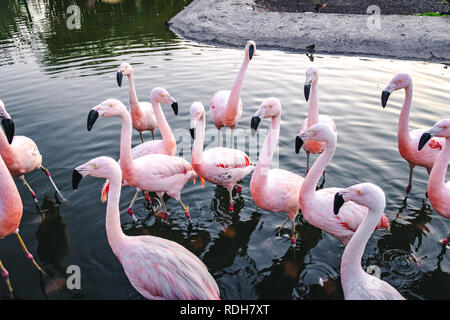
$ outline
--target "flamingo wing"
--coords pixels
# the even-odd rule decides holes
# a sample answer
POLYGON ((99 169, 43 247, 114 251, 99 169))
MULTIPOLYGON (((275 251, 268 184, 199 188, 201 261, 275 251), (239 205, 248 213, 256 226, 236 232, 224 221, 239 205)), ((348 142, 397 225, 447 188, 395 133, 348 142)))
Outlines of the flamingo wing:
POLYGON ((219 168, 244 168, 250 165, 250 161, 247 155, 243 152, 239 150, 235 149, 225 148, 220 147, 216 148, 209 149, 203 153, 203 157, 206 164, 215 166, 219 168))

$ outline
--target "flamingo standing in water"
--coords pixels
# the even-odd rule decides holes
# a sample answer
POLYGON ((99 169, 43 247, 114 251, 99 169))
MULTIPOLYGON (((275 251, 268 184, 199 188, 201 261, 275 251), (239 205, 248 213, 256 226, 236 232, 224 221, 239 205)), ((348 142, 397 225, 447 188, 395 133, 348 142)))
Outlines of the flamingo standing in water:
POLYGON ((382 92, 381 100, 383 109, 386 105, 389 97, 393 91, 405 89, 405 98, 399 119, 398 132, 398 148, 401 155, 404 159, 408 161, 410 169, 409 180, 408 186, 406 188, 406 192, 408 195, 412 188, 413 169, 416 165, 419 166, 425 167, 430 175, 430 173, 432 168, 440 151, 445 147, 445 139, 437 138, 431 139, 428 144, 424 146, 423 151, 419 152, 417 148, 420 138, 424 132, 424 130, 420 129, 409 131, 409 117, 411 106, 413 91, 413 86, 411 77, 405 73, 400 73, 396 75, 382 92))
MULTIPOLYGON (((323 172, 333 157, 336 149, 337 140, 337 136, 332 127, 324 123, 318 123, 300 134, 296 139, 296 152, 298 153, 303 144, 308 141, 319 141, 325 143, 324 151, 316 161, 306 176, 300 190, 299 197, 300 207, 303 215, 307 222, 336 237, 345 245, 351 238, 366 216, 368 211, 366 207, 357 204, 353 202, 349 202, 344 205, 341 210, 339 216, 333 215, 333 207, 334 195, 341 189, 335 188, 327 188, 316 191, 317 184, 323 172)), ((386 216, 382 214, 377 228, 386 228, 390 229, 389 222, 386 216)))
MULTIPOLYGON (((194 144, 192 150, 191 162, 203 185, 203 178, 213 184, 225 186, 229 192, 230 200, 229 210, 233 212, 234 206, 234 201, 232 195, 232 191, 237 182, 241 180, 254 170, 254 166, 250 165, 249 157, 242 151, 229 148, 220 147, 208 149, 207 151, 203 151, 206 118, 204 106, 201 102, 195 102, 191 105, 190 112, 190 129, 191 135, 194 140, 194 144)), ((241 186, 238 186, 238 194, 242 190, 241 186)))
MULTIPOLYGON (((445 146, 438 156, 431 171, 428 182, 427 193, 433 208, 442 216, 450 219, 450 181, 445 183, 446 174, 450 157, 450 119, 446 119, 438 122, 432 128, 425 130, 419 142, 418 149, 421 152, 430 139, 434 137, 441 137, 446 139, 445 146)), ((450 235, 445 239, 441 240, 442 244, 446 245, 450 244, 450 235)))
MULTIPOLYGON (((319 115, 318 83, 319 75, 319 69, 316 67, 311 67, 306 70, 306 82, 304 86, 304 95, 307 102, 311 96, 311 98, 309 105, 308 117, 304 120, 302 125, 301 132, 320 122, 329 124, 334 130, 336 133, 336 126, 333 120, 330 116, 321 114, 319 115)), ((323 152, 324 148, 324 143, 320 142, 310 141, 302 146, 305 151, 307 156, 307 168, 306 173, 308 173, 310 165, 310 153, 319 154, 323 152)))
POLYGON ((233 148, 233 132, 242 114, 243 105, 240 96, 241 91, 246 71, 250 61, 253 57, 254 53, 256 49, 256 45, 254 41, 248 41, 245 47, 245 56, 239 72, 231 91, 225 90, 221 90, 215 93, 212 98, 210 104, 210 114, 214 124, 218 130, 218 147, 220 147, 220 129, 223 127, 231 127, 231 132, 230 147, 233 148))
MULTIPOLYGON (((151 93, 151 98, 152 110, 155 110, 157 122, 162 136, 162 140, 154 140, 143 143, 131 149, 133 159, 136 159, 145 155, 152 154, 166 154, 172 156, 176 155, 176 141, 171 129, 165 117, 160 104, 162 102, 159 97, 162 97, 161 92, 168 92, 162 88, 155 88, 151 93)), ((138 194, 141 191, 138 187, 130 205, 127 211, 134 221, 138 221, 133 212, 132 207, 137 199, 138 194)), ((109 185, 108 181, 103 185, 102 196, 102 202, 106 201, 109 185)), ((98 114, 92 113, 89 118, 91 122, 90 127, 88 124, 88 132, 92 129, 93 124, 97 118, 98 114)), ((173 98, 172 108, 176 116, 178 113, 178 106, 175 100, 173 98)), ((146 200, 149 202, 151 201, 150 197, 147 192, 144 192, 146 200)), ((125 181, 124 186, 128 185, 125 181)))
POLYGON ((154 134, 157 127, 157 119, 151 103, 149 102, 139 102, 138 99, 135 88, 133 69, 131 65, 127 62, 123 62, 120 66, 116 76, 119 87, 122 85, 122 80, 124 75, 128 77, 129 81, 129 87, 130 109, 133 127, 139 132, 141 140, 144 143, 142 132, 147 131, 151 131, 154 140, 154 134))
MULTIPOLYGON (((154 236, 128 236, 123 233, 120 223, 119 203, 120 199, 122 176, 121 167, 110 157, 99 157, 77 167, 73 173, 73 188, 77 189, 81 179, 87 175, 102 178, 107 178, 110 182, 110 194, 107 205, 106 214, 106 231, 109 245, 123 267, 126 275, 134 288, 147 299, 170 300, 205 299, 221 299, 218 286, 205 265, 198 257, 182 246, 175 242, 154 236)), ((154 157, 171 158, 165 155, 151 155, 147 157, 154 157)))
MULTIPOLYGON (((167 210, 163 198, 163 194, 166 193, 177 200, 184 209, 186 217, 190 222, 190 217, 189 208, 183 204, 180 198, 181 190, 188 181, 194 180, 197 176, 191 165, 185 160, 178 157, 161 154, 150 154, 133 159, 131 148, 132 127, 130 115, 121 101, 114 99, 107 99, 92 109, 89 114, 88 119, 88 130, 90 130, 96 120, 99 116, 108 117, 119 116, 122 121, 122 126, 120 146, 120 165, 126 185, 135 186, 137 191, 129 207, 128 213, 132 216, 132 207, 137 197, 138 192, 142 190, 157 192, 164 210, 165 215, 167 215, 167 210)), ((159 88, 155 88, 152 92, 152 101, 159 101, 163 103, 172 103, 174 109, 177 109, 176 101, 165 89, 159 88)), ((163 112, 159 110, 157 112, 163 112)))
MULTIPOLYGON (((45 273, 36 262, 26 247, 19 233, 19 226, 23 211, 23 205, 19 193, 10 173, 2 157, 0 155, 0 240, 14 233, 16 236, 28 260, 30 260, 36 267, 40 271, 45 275, 45 273)), ((2 124, 5 129, 7 141, 13 141, 14 129, 13 125, 9 118, 3 118, 2 124)), ((13 290, 9 278, 9 274, 0 259, 0 272, 6 283, 10 294, 11 299, 13 299, 13 290)), ((0 144, 0 150, 3 150, 4 146, 0 144)), ((3 131, 1 130, 4 139, 3 131)))
POLYGON ((256 131, 262 118, 271 118, 271 125, 260 153, 258 161, 250 182, 250 189, 252 197, 257 206, 265 210, 276 212, 286 212, 287 218, 280 228, 280 230, 289 219, 291 221, 292 227, 291 243, 295 246, 297 237, 295 229, 295 219, 300 208, 298 198, 299 193, 304 179, 300 176, 291 172, 280 169, 270 169, 272 158, 279 140, 280 125, 281 117, 281 104, 279 100, 271 97, 265 100, 261 105, 252 118, 251 123, 251 128, 256 131))
POLYGON ((5 132, 10 133, 9 140, 5 135, 1 129, 0 132, 0 153, 12 176, 19 177, 30 191, 32 197, 39 208, 38 200, 35 193, 25 178, 25 175, 39 168, 44 172, 57 192, 64 201, 66 200, 56 186, 50 174, 49 170, 42 165, 42 157, 34 141, 25 136, 14 136, 14 124, 10 116, 7 112, 4 104, 0 99, 0 119, 5 130, 5 132))
POLYGON ((370 183, 361 183, 335 193, 334 208, 335 215, 339 216, 341 207, 345 202, 352 201, 357 204, 368 208, 367 214, 348 243, 344 251, 341 262, 341 282, 346 300, 406 300, 395 288, 386 282, 366 273, 361 266, 361 260, 367 243, 369 239, 381 218, 386 204, 385 193, 377 186, 370 183))

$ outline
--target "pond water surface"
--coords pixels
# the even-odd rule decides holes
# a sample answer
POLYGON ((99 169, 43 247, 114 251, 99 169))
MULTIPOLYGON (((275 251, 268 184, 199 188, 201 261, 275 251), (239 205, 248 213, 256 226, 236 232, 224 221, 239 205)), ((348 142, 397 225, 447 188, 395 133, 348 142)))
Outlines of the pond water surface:
MULTIPOLYGON (((243 57, 243 49, 224 49, 182 40, 163 25, 189 1, 126 1, 116 4, 94 1, 29 1, 9 0, 0 2, 0 96, 15 122, 17 135, 26 135, 37 143, 46 165, 68 201, 55 206, 55 194, 45 175, 38 170, 29 174, 28 181, 35 189, 44 213, 43 221, 24 185, 16 180, 24 205, 24 212, 20 228, 22 235, 30 250, 56 280, 41 279, 39 274, 25 258, 15 238, 10 236, 0 242, 0 257, 8 270, 17 298, 26 299, 142 299, 129 282, 108 244, 104 227, 106 206, 99 201, 103 180, 86 177, 75 194, 71 189, 71 175, 73 168, 95 157, 104 155, 119 158, 120 119, 98 119, 93 132, 86 132, 86 119, 90 108, 112 96, 128 104, 128 81, 119 89, 114 78, 120 62, 127 61, 133 65, 138 97, 148 101, 151 89, 157 86, 165 87, 179 102, 179 116, 164 106, 165 114, 179 142, 178 153, 190 161, 189 108, 193 101, 201 101, 208 110, 211 96, 218 90, 231 88, 243 57), (69 290, 64 286, 67 268, 76 264, 81 270, 81 290, 69 290), (81 29, 67 29, 67 6, 78 3, 82 16, 81 29)), ((380 105, 381 91, 397 72, 408 72, 415 82, 410 128, 430 127, 439 120, 448 117, 450 92, 449 71, 443 64, 364 57, 315 55, 314 64, 320 68, 320 111, 334 118, 338 131, 338 145, 334 159, 327 169, 325 187, 345 187, 365 181, 373 182, 383 188, 387 197, 386 214, 391 224, 391 231, 379 230, 371 237, 362 260, 363 267, 378 266, 382 277, 409 299, 450 299, 450 254, 437 242, 450 232, 450 221, 442 217, 425 202, 427 175, 425 168, 415 168, 413 190, 404 202, 409 167, 397 150, 397 125, 404 92, 394 92, 385 110, 380 105)), ((207 183, 203 191, 200 184, 186 184, 182 194, 183 200, 190 208, 193 223, 189 228, 180 206, 173 200, 168 200, 169 218, 165 222, 150 215, 144 225, 134 225, 125 211, 134 193, 134 188, 123 188, 121 197, 122 227, 129 235, 152 234, 178 242, 200 257, 208 267, 219 285, 222 299, 343 299, 339 268, 343 250, 339 241, 307 223, 299 213, 297 220, 299 239, 296 248, 290 246, 288 227, 278 234, 278 228, 285 218, 284 213, 271 213, 257 208, 251 198, 248 175, 242 183, 243 191, 233 214, 228 213, 228 195, 225 189, 207 183)), ((306 158, 304 153, 294 154, 294 139, 308 110, 302 93, 306 68, 313 64, 304 53, 258 49, 248 69, 242 93, 244 110, 236 136, 250 136, 250 118, 265 98, 273 96, 281 100, 283 109, 278 159, 273 166, 305 175, 306 158)), ((135 206, 135 214, 142 219, 152 213, 140 197, 135 206)), ((270 122, 266 120, 260 124, 260 140, 264 139, 270 122)), ((253 163, 257 161, 256 145, 246 149, 253 163)), ((0 280, 0 297, 8 298, 6 284, 0 280)), ((207 128, 214 136, 216 132, 208 112, 207 128)), ((134 131, 133 146, 140 142, 139 135, 134 131)), ((222 130, 226 138, 230 131, 222 130)))

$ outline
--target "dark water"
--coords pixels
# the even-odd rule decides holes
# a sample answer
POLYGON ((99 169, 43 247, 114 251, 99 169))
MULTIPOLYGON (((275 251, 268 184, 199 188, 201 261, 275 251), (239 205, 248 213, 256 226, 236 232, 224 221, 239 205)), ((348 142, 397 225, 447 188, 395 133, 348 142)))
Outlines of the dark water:
MULTIPOLYGON (((132 287, 108 245, 104 226, 106 205, 100 203, 101 179, 85 178, 77 193, 71 192, 71 173, 74 167, 100 155, 119 157, 120 119, 99 119, 93 132, 86 132, 86 117, 90 108, 107 98, 116 97, 128 105, 128 87, 117 88, 114 75, 121 62, 128 61, 134 66, 138 96, 143 100, 149 100, 150 90, 156 86, 164 87, 179 101, 180 111, 178 117, 165 107, 166 116, 179 142, 179 155, 190 159, 189 106, 195 100, 202 101, 207 108, 212 94, 219 89, 230 89, 243 58, 243 51, 206 46, 180 39, 164 26, 164 22, 185 6, 189 1, 123 1, 117 4, 81 1, 29 1, 9 0, 0 2, 0 94, 16 124, 16 134, 29 136, 36 142, 56 182, 69 201, 55 206, 54 192, 44 173, 37 171, 28 174, 28 180, 37 192, 45 216, 43 221, 26 189, 18 180, 17 185, 22 196, 24 209, 20 230, 31 251, 57 280, 42 279, 23 255, 15 238, 11 236, 0 242, 0 256, 9 272, 17 297, 25 299, 133 299, 141 297, 132 287), (64 286, 67 268, 75 264, 81 269, 81 290, 69 290, 64 286), (67 7, 75 3, 81 7, 82 21, 80 30, 66 28, 67 7)), ((401 91, 393 94, 385 111, 380 106, 380 92, 396 72, 405 71, 413 76, 415 90, 410 124, 411 128, 429 127, 441 118, 448 118, 449 72, 443 65, 422 62, 319 55, 315 57, 315 64, 320 67, 320 110, 334 118, 338 128, 338 146, 335 157, 327 170, 326 187, 344 187, 366 181, 378 184, 387 194, 386 212, 391 224, 391 231, 378 231, 370 239, 363 258, 363 267, 379 266, 382 277, 409 299, 450 299, 450 254, 437 242, 450 232, 450 222, 424 203, 427 177, 425 168, 416 168, 413 188, 407 203, 403 203, 409 168, 398 152, 396 134, 398 117, 404 96, 401 91)), ((291 248, 288 228, 278 235, 278 227, 285 218, 285 214, 266 212, 256 207, 249 193, 250 176, 243 181, 243 192, 233 215, 228 214, 228 196, 226 190, 207 183, 204 191, 198 183, 186 185, 181 196, 190 207, 193 224, 189 229, 181 207, 173 200, 168 201, 169 219, 165 222, 150 216, 144 226, 134 226, 125 211, 134 193, 134 188, 123 188, 121 197, 122 227, 129 235, 152 234, 179 242, 197 255, 206 263, 217 282, 223 299, 343 299, 338 270, 343 250, 338 240, 311 226, 298 216, 299 243, 295 249, 291 248)), ((258 50, 248 70, 243 89, 244 112, 238 127, 237 137, 250 136, 249 124, 251 116, 266 97, 275 96, 281 100, 283 109, 278 161, 272 165, 304 175, 306 160, 305 154, 295 155, 294 139, 307 112, 307 105, 303 97, 304 71, 312 63, 303 53, 258 50)), ((141 197, 135 206, 135 214, 142 219, 151 213, 141 197)), ((257 146, 252 144, 246 150, 255 163, 257 146)), ((264 139, 269 121, 261 122, 260 140, 264 139)), ((207 129, 209 135, 215 135, 216 131, 208 115, 207 129)), ((7 288, 0 280, 0 297, 7 298, 7 288)), ((139 136, 134 132, 133 145, 139 144, 139 136)))

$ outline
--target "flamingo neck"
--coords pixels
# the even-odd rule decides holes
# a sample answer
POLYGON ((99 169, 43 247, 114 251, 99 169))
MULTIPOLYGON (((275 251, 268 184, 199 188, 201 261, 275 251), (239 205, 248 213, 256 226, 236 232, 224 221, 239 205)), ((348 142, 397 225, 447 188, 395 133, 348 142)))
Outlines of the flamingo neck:
POLYGON ((120 170, 117 170, 112 177, 109 178, 110 186, 106 212, 106 232, 109 243, 115 255, 118 256, 120 247, 119 245, 125 238, 124 234, 121 227, 119 205, 121 189, 122 174, 121 174, 120 170))
POLYGON ((197 126, 195 130, 195 138, 192 151, 191 161, 193 166, 201 164, 203 161, 204 136, 205 132, 205 113, 203 113, 202 117, 201 117, 199 122, 198 120, 197 126))
POLYGON ((133 109, 138 109, 139 105, 139 103, 137 95, 135 88, 134 76, 132 72, 128 77, 129 81, 129 90, 130 108, 133 109))
POLYGON ((446 190, 446 186, 445 181, 448 165, 450 158, 450 137, 446 137, 446 143, 445 148, 440 152, 434 164, 430 174, 428 185, 429 190, 428 191, 430 194, 435 193, 434 190, 439 193, 446 190))
POLYGON ((129 177, 134 170, 134 164, 132 156, 131 148, 132 132, 132 122, 130 114, 125 109, 120 116, 122 123, 121 137, 120 146, 120 165, 123 172, 124 179, 128 181, 129 177))
POLYGON ((0 158, 0 228, 0 238, 4 238, 14 231, 19 225, 22 214, 23 208, 21 199, 20 195, 11 175, 1 156, 0 158))
POLYGON ((257 164, 252 177, 252 181, 258 185, 262 185, 266 183, 267 179, 268 172, 269 172, 273 155, 278 143, 279 137, 281 116, 281 112, 271 119, 271 124, 263 146, 260 152, 257 164))
POLYGON ((227 104, 226 111, 226 117, 227 121, 231 121, 235 119, 237 112, 238 114, 239 101, 242 87, 246 71, 249 64, 249 59, 248 61, 245 56, 239 72, 230 93, 227 104))
POLYGON ((353 235, 346 247, 343 254, 341 264, 341 275, 343 282, 348 277, 363 274, 364 272, 361 266, 361 260, 367 243, 380 220, 383 210, 382 206, 379 208, 373 209, 369 208, 369 211, 361 224, 353 235))
POLYGON ((318 88, 318 80, 312 82, 311 86, 310 99, 308 115, 308 128, 318 123, 319 121, 319 109, 318 88))
POLYGON ((151 101, 152 107, 153 107, 158 126, 162 136, 163 143, 170 148, 171 148, 176 145, 176 143, 175 138, 169 125, 166 119, 161 107, 160 102, 152 98, 151 101))
POLYGON ((398 132, 398 139, 399 144, 406 145, 410 143, 411 139, 409 131, 409 119, 412 100, 413 89, 412 83, 405 88, 405 97, 399 119, 398 132))
POLYGON ((306 176, 302 184, 300 194, 300 202, 303 199, 310 199, 315 196, 316 191, 316 187, 322 175, 328 164, 332 159, 334 155, 336 148, 336 137, 334 140, 330 140, 326 143, 324 151, 320 156, 315 162, 311 169, 306 176))

